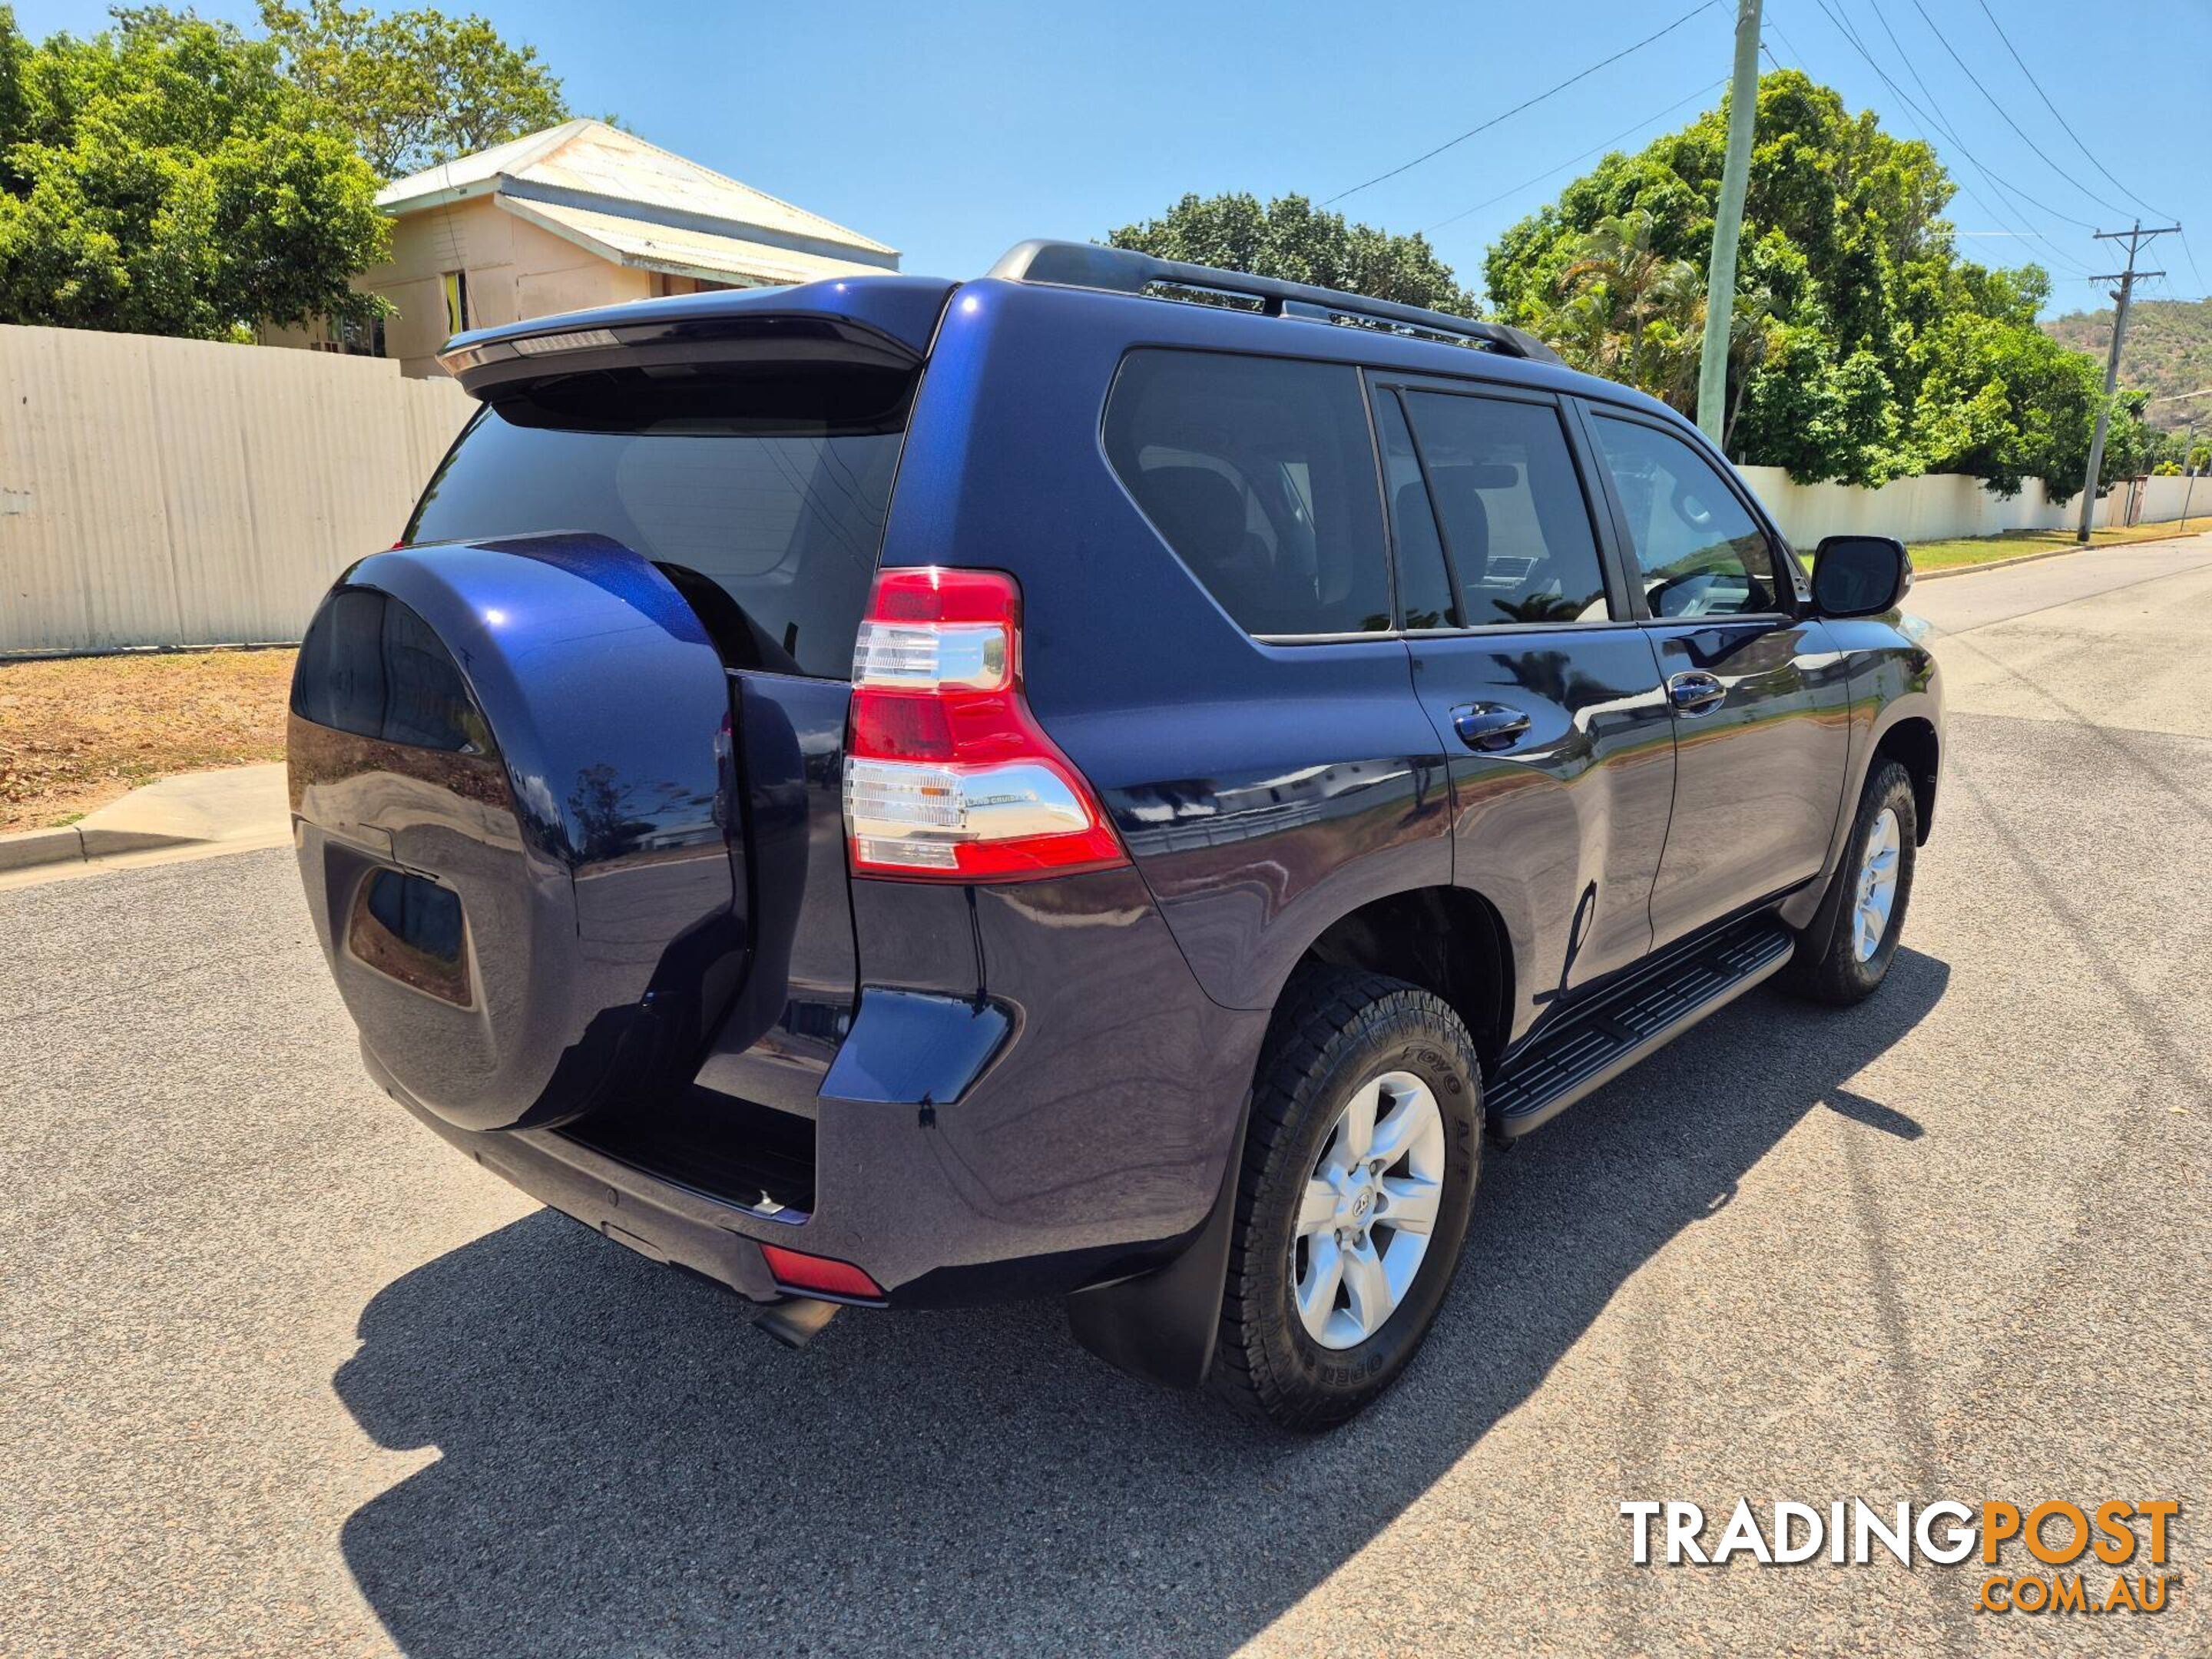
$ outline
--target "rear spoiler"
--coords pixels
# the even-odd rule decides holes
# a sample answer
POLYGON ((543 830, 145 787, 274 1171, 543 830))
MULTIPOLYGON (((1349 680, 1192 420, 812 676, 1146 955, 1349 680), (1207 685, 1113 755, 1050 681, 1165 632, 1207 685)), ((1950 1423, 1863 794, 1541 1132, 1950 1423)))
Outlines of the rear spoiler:
POLYGON ((1172 299, 1182 294, 1255 300, 1260 314, 1300 318, 1444 340, 1526 360, 1556 364, 1562 361, 1553 350, 1530 333, 1509 326, 1303 283, 1162 258, 1132 250, 1089 244, 1039 240, 1018 243, 987 274, 1000 279, 1172 299))
POLYGON ((599 369, 722 361, 823 362, 904 371, 922 362, 952 283, 914 277, 883 276, 821 282, 798 287, 721 292, 602 307, 463 333, 447 342, 437 360, 468 392, 482 399, 503 386, 599 369))

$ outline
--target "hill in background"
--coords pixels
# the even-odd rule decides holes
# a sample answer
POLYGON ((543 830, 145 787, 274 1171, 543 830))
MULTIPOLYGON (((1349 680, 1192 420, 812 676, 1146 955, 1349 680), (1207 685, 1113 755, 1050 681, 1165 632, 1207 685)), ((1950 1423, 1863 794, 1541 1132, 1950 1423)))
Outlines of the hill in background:
MULTIPOLYGON (((2212 386, 2212 299, 2192 301, 2165 300, 2137 301, 2132 307, 2119 380, 2123 388, 2148 391, 2154 398, 2212 386)), ((2093 313, 2075 313, 2045 322, 2046 331, 2065 345, 2091 353, 2101 366, 2109 349, 2113 313, 2108 308, 2093 313)), ((2212 397, 2191 403, 2160 405, 2148 410, 2148 423, 2165 430, 2179 431, 2196 410, 2200 434, 2212 426, 2212 397)))

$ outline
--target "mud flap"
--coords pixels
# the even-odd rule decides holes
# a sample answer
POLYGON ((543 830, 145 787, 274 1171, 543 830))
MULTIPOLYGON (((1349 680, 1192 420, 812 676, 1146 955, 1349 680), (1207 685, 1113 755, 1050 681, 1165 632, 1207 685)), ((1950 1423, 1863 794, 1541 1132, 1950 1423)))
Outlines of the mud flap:
POLYGON ((1073 1335, 1088 1351, 1125 1373, 1159 1386, 1192 1390, 1204 1385, 1218 1336, 1250 1101, 1249 1091, 1240 1109, 1220 1188, 1205 1218, 1167 1264, 1137 1275, 1075 1292, 1065 1300, 1073 1335))

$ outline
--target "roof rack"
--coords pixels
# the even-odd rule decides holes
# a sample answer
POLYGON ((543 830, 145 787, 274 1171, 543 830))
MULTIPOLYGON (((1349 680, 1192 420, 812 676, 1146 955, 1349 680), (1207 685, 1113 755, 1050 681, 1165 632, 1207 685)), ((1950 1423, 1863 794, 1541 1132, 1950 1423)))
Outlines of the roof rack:
POLYGON ((1000 258, 986 275, 1000 279, 1145 295, 1161 289, 1255 301, 1261 315, 1290 316, 1432 337, 1534 362, 1559 363, 1558 355, 1534 336, 1513 327, 1302 283, 1157 258, 1139 252, 1091 244, 1033 239, 1018 244, 1000 258))

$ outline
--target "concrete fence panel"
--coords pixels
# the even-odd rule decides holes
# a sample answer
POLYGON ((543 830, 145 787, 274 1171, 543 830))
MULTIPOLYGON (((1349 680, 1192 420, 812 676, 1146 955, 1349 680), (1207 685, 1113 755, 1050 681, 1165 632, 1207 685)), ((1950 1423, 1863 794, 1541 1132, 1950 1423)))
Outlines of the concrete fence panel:
POLYGON ((0 654, 297 640, 321 592, 348 563, 395 540, 416 495, 474 404, 450 380, 404 380, 392 362, 306 351, 79 331, 0 325, 0 654))
MULTIPOLYGON (((1780 468, 1753 466, 1741 470, 1795 545, 1808 554, 1828 534, 1870 533, 1893 535, 1909 543, 2067 526, 2078 523, 2079 495, 2061 503, 2051 501, 2039 480, 2031 480, 2010 500, 2001 499, 1975 478, 1963 475, 1926 475, 1899 479, 1876 489, 1832 483, 1800 484, 1780 468)), ((2103 527, 2124 510, 2125 491, 2122 486, 2099 501, 2095 523, 2103 527)))
POLYGON ((2181 519, 2185 514, 2191 523, 2212 520, 2212 477, 2152 477, 2142 482, 2140 503, 2133 521, 2142 524, 2167 523, 2181 519))

